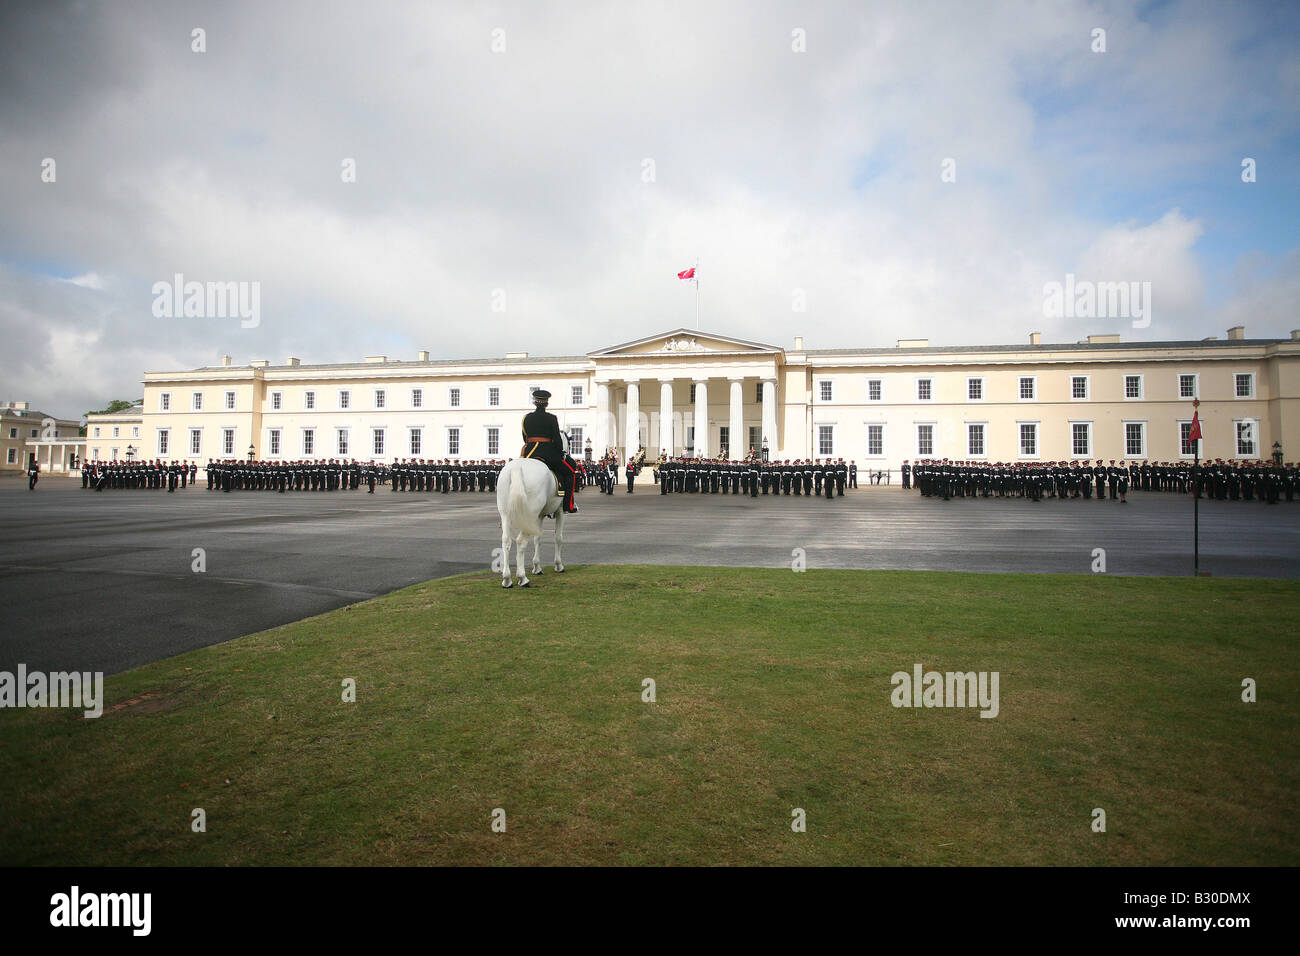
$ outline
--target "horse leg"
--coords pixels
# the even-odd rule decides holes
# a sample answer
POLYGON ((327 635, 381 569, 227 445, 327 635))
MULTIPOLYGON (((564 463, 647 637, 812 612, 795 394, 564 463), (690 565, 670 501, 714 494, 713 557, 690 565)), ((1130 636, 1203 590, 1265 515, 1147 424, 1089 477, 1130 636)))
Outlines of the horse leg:
POLYGON ((521 532, 516 535, 515 543, 516 547, 517 567, 517 576, 518 582, 521 587, 526 587, 530 586, 530 581, 525 572, 525 555, 527 544, 527 540, 521 532))
POLYGON ((540 534, 532 539, 532 547, 533 547, 531 568, 533 575, 541 575, 543 571, 540 560, 540 540, 541 536, 540 534))
POLYGON ((511 539, 504 520, 503 521, 501 544, 502 578, 502 588, 508 588, 512 587, 511 570, 510 572, 511 539))
POLYGON ((557 573, 563 573, 565 569, 562 561, 561 548, 563 540, 563 534, 564 512, 561 508, 557 513, 555 518, 554 541, 555 551, 554 566, 557 573))

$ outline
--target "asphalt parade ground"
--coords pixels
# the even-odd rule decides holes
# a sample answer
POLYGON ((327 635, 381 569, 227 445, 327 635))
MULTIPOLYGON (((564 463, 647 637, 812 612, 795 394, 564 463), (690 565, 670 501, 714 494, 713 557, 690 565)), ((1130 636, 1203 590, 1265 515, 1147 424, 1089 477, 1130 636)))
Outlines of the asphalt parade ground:
MULTIPOLYGON (((24 478, 0 479, 0 586, 4 624, 0 632, 0 668, 115 672, 324 612, 436 577, 488 569, 500 542, 500 525, 492 493, 365 492, 208 492, 204 483, 175 492, 140 490, 82 491, 79 479, 46 476, 31 493, 24 478)), ((1133 492, 1126 505, 1108 500, 926 499, 896 487, 864 486, 838 498, 707 495, 662 496, 648 479, 632 494, 599 495, 592 486, 577 498, 582 512, 567 521, 563 559, 571 574, 587 563, 790 567, 798 548, 808 568, 951 570, 971 572, 1092 573, 1102 548, 1106 574, 1189 576, 1192 572, 1192 499, 1186 495, 1133 492)), ((1300 578, 1300 501, 1269 506, 1257 501, 1200 502, 1200 567, 1216 576, 1300 578)), ((485 596, 494 600, 544 600, 545 574, 530 591, 506 591, 485 580, 485 596)), ((542 559, 549 572, 552 559, 551 524, 544 525, 542 559)))

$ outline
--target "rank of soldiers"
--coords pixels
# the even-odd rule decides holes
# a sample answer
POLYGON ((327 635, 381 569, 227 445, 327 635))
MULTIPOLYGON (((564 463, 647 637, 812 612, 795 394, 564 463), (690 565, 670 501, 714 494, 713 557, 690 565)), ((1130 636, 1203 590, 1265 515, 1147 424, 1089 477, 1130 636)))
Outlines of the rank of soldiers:
POLYGON ((944 459, 902 463, 903 488, 915 488, 922 496, 947 500, 954 497, 1010 497, 1036 501, 1046 498, 1092 499, 1125 502, 1130 490, 1175 492, 1222 500, 1293 501, 1300 482, 1300 470, 1292 463, 1281 465, 1257 461, 1156 462, 1076 461, 1018 463, 954 461, 944 459))
POLYGON ((661 495, 690 493, 737 494, 755 497, 766 495, 835 497, 843 496, 845 488, 850 482, 850 466, 842 460, 818 459, 774 461, 683 458, 662 457, 657 464, 657 479, 661 495))
MULTIPOLYGON (((209 460, 205 469, 208 491, 258 490, 279 492, 356 490, 365 485, 371 494, 377 485, 388 484, 392 491, 432 492, 495 491, 498 474, 506 462, 499 460, 444 460, 401 459, 391 464, 337 459, 270 462, 269 461, 209 460)), ((82 488, 99 490, 120 488, 175 489, 197 481, 197 464, 157 461, 134 462, 87 462, 82 472, 82 488)))

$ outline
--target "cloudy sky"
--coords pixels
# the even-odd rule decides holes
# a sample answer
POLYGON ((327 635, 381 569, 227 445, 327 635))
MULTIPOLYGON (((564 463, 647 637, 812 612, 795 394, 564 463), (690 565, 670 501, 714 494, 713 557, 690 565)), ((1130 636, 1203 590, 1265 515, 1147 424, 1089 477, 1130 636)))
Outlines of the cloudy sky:
POLYGON ((1281 337, 1299 326, 1300 8, 1289 3, 972 2, 555 2, 486 3, 160 2, 4 3, 0 26, 0 394, 67 416, 140 394, 142 373, 236 360, 358 361, 363 355, 466 357, 573 354, 695 323, 696 289, 674 275, 699 261, 700 328, 789 347, 799 334, 810 348, 892 345, 898 337, 928 337, 933 344, 1014 344, 1041 330, 1046 341, 1075 341, 1091 332, 1120 332, 1126 340, 1198 339, 1244 323, 1249 337, 1281 337), (1045 284, 1079 280, 1151 282, 1151 322, 1047 315, 1045 284), (179 273, 187 281, 257 283, 258 320, 168 312, 153 290, 179 273))

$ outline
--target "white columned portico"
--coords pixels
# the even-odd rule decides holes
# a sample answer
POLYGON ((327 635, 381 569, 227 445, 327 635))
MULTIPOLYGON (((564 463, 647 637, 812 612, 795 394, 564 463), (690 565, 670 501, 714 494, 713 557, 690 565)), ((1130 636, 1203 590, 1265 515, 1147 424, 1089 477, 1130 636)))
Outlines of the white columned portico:
POLYGON ((628 381, 626 388, 627 392, 626 396, 625 453, 624 460, 626 461, 636 454, 639 448, 639 384, 634 381, 628 381))
POLYGON ((707 379, 694 379, 696 393, 694 431, 694 456, 698 458, 708 457, 708 400, 707 379))
MULTIPOLYGON (((776 430, 775 380, 764 379, 762 383, 762 434, 759 439, 769 444, 771 457, 775 459, 778 454, 778 442, 776 430)), ((761 456, 761 447, 759 451, 761 456)))
POLYGON ((672 458, 674 454, 673 417, 673 387, 671 378, 660 378, 659 442, 660 450, 672 458))
POLYGON ((597 457, 603 456, 605 452, 613 443, 610 439, 609 424, 610 419, 609 404, 610 395, 608 383, 597 383, 596 390, 596 418, 593 448, 593 454, 597 457))
POLYGON ((747 452, 743 430, 743 384, 741 379, 733 378, 728 381, 730 385, 729 406, 729 439, 728 456, 730 460, 742 460, 747 452))

